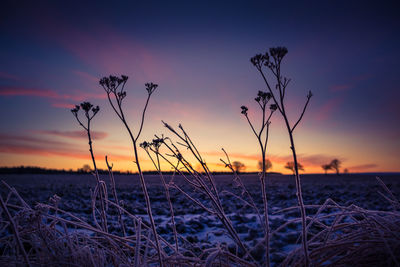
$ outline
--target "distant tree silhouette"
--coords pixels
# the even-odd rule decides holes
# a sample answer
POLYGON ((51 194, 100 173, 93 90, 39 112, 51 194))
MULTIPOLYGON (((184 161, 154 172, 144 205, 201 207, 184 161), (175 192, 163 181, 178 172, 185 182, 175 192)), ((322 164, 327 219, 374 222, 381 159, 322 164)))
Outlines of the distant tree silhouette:
MULTIPOLYGON (((272 164, 270 160, 268 159, 266 159, 265 162, 265 171, 267 171, 272 168, 272 164)), ((263 163, 264 162, 260 161, 258 163, 258 169, 261 171, 263 171, 263 163)))
POLYGON ((339 170, 341 163, 341 161, 337 159, 333 159, 330 164, 332 169, 334 169, 335 170, 337 175, 340 175, 339 170))
POLYGON ((348 174, 349 172, 349 171, 346 167, 343 172, 345 173, 343 174, 348 174))
MULTIPOLYGON (((291 170, 295 176, 296 173, 295 170, 295 163, 291 161, 292 162, 287 162, 285 166, 284 166, 285 168, 291 170)), ((304 171, 304 169, 303 165, 298 162, 297 165, 298 163, 298 170, 304 171)))
POLYGON ((90 165, 86 164, 84 165, 83 165, 81 169, 78 170, 85 173, 90 173, 92 171, 92 167, 91 169, 90 165))
POLYGON ((325 171, 325 175, 327 175, 327 171, 332 169, 332 168, 331 164, 325 164, 321 165, 321 168, 325 171))
POLYGON ((239 173, 244 170, 245 170, 246 166, 242 162, 238 161, 234 161, 233 163, 232 161, 232 166, 237 173, 239 173))

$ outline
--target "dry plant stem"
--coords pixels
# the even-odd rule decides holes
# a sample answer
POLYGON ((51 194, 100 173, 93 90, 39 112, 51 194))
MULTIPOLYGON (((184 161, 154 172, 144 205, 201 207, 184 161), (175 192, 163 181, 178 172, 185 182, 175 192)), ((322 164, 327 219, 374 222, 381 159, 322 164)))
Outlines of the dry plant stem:
MULTIPOLYGON (((90 131, 91 121, 96 114, 97 112, 90 116, 88 112, 84 112, 87 119, 87 125, 85 126, 81 121, 79 118, 77 113, 74 113, 75 116, 79 124, 83 127, 87 134, 88 138, 89 150, 91 157, 94 169, 94 175, 96 179, 97 185, 99 192, 100 204, 101 212, 100 210, 101 221, 101 225, 104 231, 107 231, 107 221, 105 209, 104 205, 105 205, 103 197, 106 198, 105 191, 101 185, 101 181, 100 180, 96 163, 93 150, 92 140, 90 131)), ((93 198, 96 199, 97 195, 96 193, 93 198)), ((94 220, 96 220, 95 216, 95 212, 94 215, 94 220)))
POLYGON ((141 227, 142 223, 140 218, 139 217, 138 224, 138 225, 136 229, 136 245, 135 252, 134 265, 135 267, 139 267, 140 265, 140 255, 141 237, 141 227))
MULTIPOLYGON (((109 164, 107 155, 106 157, 105 155, 105 159, 108 170, 111 183, 112 194, 113 194, 114 200, 118 205, 119 203, 118 197, 117 195, 115 182, 114 175, 112 170, 113 166, 109 164)), ((126 235, 125 225, 123 221, 121 209, 119 207, 117 208, 118 212, 118 218, 121 228, 122 228, 123 236, 127 236, 126 235)))
MULTIPOLYGON (((124 125, 128 132, 133 146, 134 152, 135 163, 137 167, 141 184, 145 199, 147 212, 148 214, 155 241, 158 253, 160 266, 163 266, 163 263, 161 250, 154 220, 152 213, 151 205, 150 200, 142 170, 140 165, 137 148, 137 139, 139 138, 143 125, 145 117, 145 113, 148 105, 151 94, 151 92, 149 92, 145 107, 144 106, 140 129, 136 137, 135 138, 129 126, 126 121, 124 113, 122 109, 122 99, 118 97, 116 90, 110 91, 105 88, 109 102, 113 109, 120 119, 124 125), (110 94, 113 93, 117 104, 117 109, 112 100, 110 94)), ((125 85, 125 81, 122 85, 121 92, 122 92, 125 85)))
POLYGON ((171 220, 175 241, 175 253, 179 252, 179 248, 178 241, 176 226, 174 212, 173 206, 171 201, 169 188, 167 184, 166 183, 165 179, 161 170, 160 160, 158 147, 153 148, 150 148, 151 151, 155 153, 156 157, 156 162, 150 154, 148 150, 149 149, 144 149, 151 160, 159 175, 166 193, 167 202, 168 202, 171 216, 171 220))
MULTIPOLYGON (((310 263, 308 251, 307 237, 306 222, 306 213, 303 201, 302 194, 300 177, 299 173, 297 156, 295 148, 293 133, 294 130, 302 119, 310 100, 312 96, 311 91, 307 96, 307 100, 302 112, 299 118, 296 122, 293 127, 291 127, 287 116, 284 103, 284 99, 286 91, 287 86, 290 80, 286 80, 282 81, 282 77, 280 71, 280 65, 284 55, 287 51, 281 56, 279 55, 272 56, 274 61, 272 64, 272 67, 269 67, 273 74, 276 79, 277 83, 276 87, 279 92, 279 97, 276 97, 262 69, 264 62, 253 63, 257 69, 260 73, 279 111, 284 119, 285 123, 289 136, 294 163, 295 170, 296 194, 300 209, 301 216, 302 222, 302 244, 304 255, 304 265, 309 267, 310 263)), ((282 51, 278 51, 278 55, 281 52, 282 51)))
POLYGON ((263 205, 264 209, 264 217, 265 221, 264 224, 264 228, 266 248, 266 265, 269 267, 270 265, 270 229, 269 225, 268 204, 266 190, 266 148, 268 141, 270 120, 275 110, 272 109, 267 119, 266 116, 266 105, 269 99, 263 98, 263 101, 259 100, 257 102, 262 110, 262 124, 258 133, 256 131, 248 116, 246 111, 244 114, 249 124, 259 143, 262 157, 262 172, 260 176, 260 180, 262 192, 263 205), (265 130, 265 139, 264 141, 262 135, 265 130))
MULTIPOLYGON (((241 178, 237 173, 232 166, 229 156, 223 147, 222 150, 226 156, 227 162, 226 162, 222 159, 220 159, 222 163, 224 163, 226 167, 228 167, 232 172, 233 173, 236 180, 239 184, 239 185, 244 191, 248 197, 250 201, 251 202, 248 202, 236 195, 231 192, 227 192, 232 195, 246 203, 250 206, 256 211, 258 219, 259 219, 260 225, 263 225, 263 220, 262 220, 260 212, 255 203, 253 198, 248 190, 244 184, 241 178)), ((264 234, 266 234, 265 230, 266 232, 265 224, 263 228, 264 234)))
MULTIPOLYGON (((186 133, 181 125, 179 127, 183 134, 183 136, 177 132, 170 126, 164 122, 163 122, 166 127, 180 139, 184 143, 180 145, 182 145, 188 149, 195 157, 197 161, 201 164, 205 172, 204 176, 195 171, 192 167, 184 158, 175 145, 171 142, 172 147, 165 142, 162 142, 167 148, 174 158, 175 157, 181 163, 188 173, 195 179, 198 184, 194 187, 200 190, 210 199, 212 204, 215 211, 215 214, 223 224, 232 238, 239 246, 245 254, 247 254, 247 250, 238 235, 231 222, 227 217, 223 209, 221 202, 219 198, 217 189, 215 184, 206 164, 195 146, 186 133), (211 183, 211 188, 208 187, 202 179, 206 179, 211 183)), ((181 173, 181 170, 175 167, 175 165, 170 163, 171 166, 179 173, 181 173)))
POLYGON ((19 236, 19 234, 17 226, 14 221, 1 195, 0 196, 0 202, 1 206, 7 217, 10 223, 11 228, 14 234, 16 241, 17 244, 27 266, 33 266, 31 265, 26 252, 19 236))
POLYGON ((102 221, 101 220, 102 224, 103 230, 107 232, 108 231, 106 215, 105 210, 105 205, 103 197, 104 193, 104 190, 101 189, 103 188, 100 184, 100 180, 96 163, 94 156, 93 148, 92 145, 92 141, 90 131, 90 120, 88 120, 87 133, 88 138, 89 142, 89 149, 94 168, 95 176, 97 180, 97 183, 99 187, 100 204, 102 221))

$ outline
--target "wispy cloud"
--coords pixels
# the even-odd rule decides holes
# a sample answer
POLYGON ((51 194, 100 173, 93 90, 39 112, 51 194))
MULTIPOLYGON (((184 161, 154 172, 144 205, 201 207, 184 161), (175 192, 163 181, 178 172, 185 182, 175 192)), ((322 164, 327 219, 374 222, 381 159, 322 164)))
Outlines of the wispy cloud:
POLYGON ((335 92, 346 91, 352 88, 353 88, 353 86, 349 84, 344 84, 340 85, 334 85, 330 87, 330 91, 335 92))
POLYGON ((55 102, 51 103, 52 108, 53 107, 67 109, 71 109, 75 107, 75 105, 73 104, 61 102, 55 102))
MULTIPOLYGON (((65 131, 49 130, 46 130, 42 131, 37 131, 37 133, 42 134, 55 136, 67 138, 76 139, 87 139, 87 133, 84 131, 65 131)), ((99 140, 104 139, 109 135, 105 132, 97 131, 91 131, 91 135, 94 140, 99 140)))
POLYGON ((373 163, 367 163, 369 164, 365 164, 353 166, 348 167, 349 171, 352 172, 358 172, 367 171, 371 171, 371 169, 374 169, 378 167, 378 165, 373 163))
POLYGON ((338 107, 343 103, 344 99, 343 97, 337 97, 331 99, 326 102, 321 106, 319 108, 315 114, 317 114, 315 116, 316 120, 320 121, 324 121, 329 119, 338 107))
POLYGON ((21 79, 18 76, 5 72, 0 71, 0 79, 11 80, 17 81, 21 79))
POLYGON ((46 89, 29 88, 21 87, 14 87, 0 86, 0 96, 32 96, 46 98, 50 99, 65 100, 82 101, 89 98, 100 99, 106 99, 106 93, 97 94, 75 91, 74 93, 68 94, 62 94, 54 90, 46 89))
POLYGON ((99 80, 99 78, 92 75, 86 72, 77 70, 74 70, 73 73, 81 78, 86 80, 92 83, 97 84, 98 84, 99 80))
MULTIPOLYGON (((72 144, 72 143, 49 139, 50 138, 37 135, 18 135, 6 134, 0 133, 0 153, 5 153, 25 155, 54 156, 58 156, 82 159, 89 159, 90 155, 86 149, 82 149, 78 146, 72 144)), ((111 151, 106 153, 99 148, 95 147, 96 158, 102 161, 107 153, 113 160, 120 161, 132 161, 132 156, 120 154, 115 154, 111 151)), ((59 132, 48 132, 48 134, 63 136, 67 136, 73 139, 76 138, 81 138, 79 133, 69 132, 71 133, 59 132)))

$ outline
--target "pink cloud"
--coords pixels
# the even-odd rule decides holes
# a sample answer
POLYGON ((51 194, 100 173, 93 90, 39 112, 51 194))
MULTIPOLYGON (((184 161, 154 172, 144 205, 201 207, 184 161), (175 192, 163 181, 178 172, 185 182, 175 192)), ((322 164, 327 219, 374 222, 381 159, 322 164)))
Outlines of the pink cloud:
POLYGON ((66 144, 63 142, 51 140, 46 139, 46 140, 43 139, 35 136, 29 135, 9 134, 0 133, 0 143, 4 142, 6 144, 14 144, 19 143, 17 144, 26 143, 33 143, 42 145, 61 146, 66 144))
POLYGON ((0 79, 15 80, 15 81, 20 80, 20 78, 16 76, 9 73, 4 72, 0 72, 0 79))
MULTIPOLYGON (((103 75, 114 74, 135 74, 135 79, 143 83, 150 81, 161 82, 159 81, 171 80, 172 70, 168 60, 166 60, 158 53, 151 50, 143 44, 131 37, 127 37, 106 25, 98 25, 94 31, 88 32, 84 32, 76 28, 72 28, 68 25, 61 25, 64 35, 58 35, 59 30, 56 30, 56 34, 46 33, 53 36, 52 41, 56 40, 57 43, 85 63, 96 68, 97 72, 105 74, 103 75)), ((75 73, 88 78, 92 78, 82 73, 75 73)), ((48 29, 52 32, 56 29, 48 29)))
POLYGON ((340 85, 335 85, 330 87, 330 91, 335 92, 346 91, 352 88, 353 88, 353 86, 349 84, 344 84, 340 85))
MULTIPOLYGON (((174 81, 172 75, 171 58, 166 59, 159 51, 151 48, 131 35, 126 35, 100 21, 90 21, 90 31, 80 25, 75 25, 68 20, 63 20, 58 17, 63 15, 57 10, 53 10, 46 14, 34 15, 36 33, 47 41, 55 42, 84 63, 94 68, 97 73, 101 73, 102 75, 119 74, 135 75, 134 79, 142 83, 150 81, 159 82, 174 81)), ((76 75, 86 76, 78 71, 76 75)))
MULTIPOLYGON (((40 134, 51 135, 61 137, 76 139, 87 139, 87 133, 84 131, 62 131, 52 130, 49 130, 45 131, 38 131, 36 132, 40 134)), ((109 135, 105 132, 97 131, 91 131, 91 135, 94 140, 99 140, 104 139, 109 135)))
POLYGON ((100 80, 99 78, 92 75, 88 73, 82 71, 76 70, 74 70, 73 73, 78 76, 90 82, 91 83, 98 84, 99 80, 100 80))
MULTIPOLYGON (((0 134, 0 153, 5 153, 27 155, 54 156, 70 157, 80 159, 89 159, 90 157, 89 152, 85 149, 80 149, 70 143, 52 140, 48 138, 38 137, 30 135, 20 135, 0 134)), ((109 153, 106 153, 95 148, 95 155, 98 160, 104 160, 105 154, 109 154, 113 160, 130 161, 132 160, 132 156, 109 153)), ((70 136, 77 136, 80 134, 71 133, 70 136)))
MULTIPOLYGON (((62 94, 50 89, 24 88, 26 87, 12 87, 0 86, 0 96, 31 96, 49 99, 54 100, 67 100, 76 102, 80 102, 89 99, 106 99, 106 93, 90 93, 75 91, 71 94, 62 94)), ((58 107, 70 107, 69 103, 61 102, 54 102, 51 106, 58 107)))
POLYGON ((348 167, 349 171, 351 172, 355 172, 366 171, 377 168, 378 166, 377 164, 369 163, 370 164, 365 164, 353 166, 348 167))
POLYGON ((53 107, 67 109, 71 109, 75 107, 75 106, 76 105, 67 103, 59 102, 54 102, 50 105, 53 107))
POLYGON ((319 121, 324 121, 329 119, 334 112, 340 105, 344 100, 344 98, 342 97, 338 97, 329 100, 322 105, 316 112, 316 114, 315 118, 319 121))

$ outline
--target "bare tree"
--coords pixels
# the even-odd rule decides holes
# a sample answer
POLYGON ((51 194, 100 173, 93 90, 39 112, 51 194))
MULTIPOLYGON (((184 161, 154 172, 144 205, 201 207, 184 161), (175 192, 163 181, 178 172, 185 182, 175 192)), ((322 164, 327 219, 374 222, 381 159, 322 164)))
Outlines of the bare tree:
MULTIPOLYGON (((291 161, 292 162, 287 162, 285 166, 284 166, 285 168, 291 170, 295 176, 296 173, 295 168, 295 163, 291 161)), ((303 165, 298 162, 297 164, 298 166, 297 165, 299 172, 300 170, 303 171, 305 170, 303 166, 303 165)))
POLYGON ((90 165, 86 164, 84 164, 81 169, 77 170, 85 173, 90 173, 92 171, 92 167, 91 169, 90 165))
POLYGON ((330 164, 332 168, 333 169, 335 170, 337 175, 340 175, 339 170, 341 163, 341 161, 337 159, 333 159, 330 164))
POLYGON ((233 164, 232 165, 234 169, 237 173, 239 173, 244 170, 246 169, 245 163, 244 165, 243 163, 239 161, 235 161, 231 163, 233 164))
MULTIPOLYGON (((267 171, 272 168, 272 164, 270 160, 268 159, 266 159, 265 162, 265 171, 267 171)), ((262 161, 258 161, 258 169, 261 171, 263 171, 263 163, 262 161)))
POLYGON ((325 171, 325 175, 327 175, 327 171, 332 169, 332 168, 331 164, 325 164, 321 165, 321 168, 325 171))

